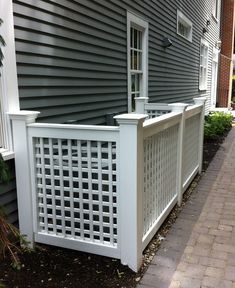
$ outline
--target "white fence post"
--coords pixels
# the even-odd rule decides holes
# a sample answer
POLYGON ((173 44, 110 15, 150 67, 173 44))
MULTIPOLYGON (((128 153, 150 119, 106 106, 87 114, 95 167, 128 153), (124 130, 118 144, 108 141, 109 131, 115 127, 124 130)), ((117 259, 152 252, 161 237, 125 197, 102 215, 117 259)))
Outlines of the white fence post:
POLYGON ((135 113, 140 114, 144 114, 145 112, 145 104, 148 103, 148 98, 146 97, 135 97, 135 107, 136 105, 135 113))
POLYGON ((143 123, 147 115, 139 114, 125 114, 114 117, 120 125, 120 184, 119 188, 120 194, 119 201, 119 211, 120 215, 119 219, 120 223, 121 261, 123 264, 127 265, 133 270, 137 272, 141 265, 142 261, 142 248, 143 226, 143 209, 142 205, 143 189, 143 179, 144 175, 143 170, 143 123))
POLYGON ((181 103, 172 103, 174 104, 169 104, 169 105, 172 109, 173 112, 181 112, 182 114, 182 116, 179 129, 178 148, 177 159, 178 163, 177 164, 177 188, 178 200, 178 204, 180 207, 182 203, 183 185, 183 165, 182 167, 183 161, 183 142, 184 138, 185 122, 184 112, 188 105, 189 104, 181 103))
POLYGON ((200 175, 202 171, 203 159, 203 150, 204 132, 204 123, 205 111, 205 107, 206 97, 198 97, 193 99, 195 104, 197 105, 201 105, 203 106, 202 111, 200 115, 200 123, 199 140, 199 149, 198 153, 199 161, 199 173, 200 175))
POLYGON ((21 111, 12 113, 14 112, 9 113, 10 117, 12 121, 13 139, 13 144, 15 156, 15 166, 17 186, 17 197, 18 205, 19 223, 20 233, 27 238, 26 239, 31 247, 34 245, 33 228, 32 206, 31 185, 31 176, 29 162, 28 138, 27 133, 27 124, 34 122, 40 112, 32 111, 21 111))

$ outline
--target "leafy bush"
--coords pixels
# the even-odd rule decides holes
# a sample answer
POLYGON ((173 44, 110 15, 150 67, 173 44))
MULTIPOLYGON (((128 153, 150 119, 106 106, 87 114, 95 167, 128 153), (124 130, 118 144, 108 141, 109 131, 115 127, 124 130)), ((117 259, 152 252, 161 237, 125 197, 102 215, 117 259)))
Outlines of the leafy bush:
POLYGON ((232 98, 231 99, 234 104, 235 102, 235 75, 233 75, 232 80, 232 98))
MULTIPOLYGON (((14 269, 19 269, 21 268, 21 264, 20 260, 17 253, 21 253, 25 246, 27 249, 27 244, 24 238, 20 234, 19 230, 13 225, 9 223, 8 224, 6 213, 5 215, 4 209, 1 205, 0 207, 0 260, 5 257, 6 253, 9 253, 12 261, 12 265, 14 269), (18 244, 22 243, 22 247, 18 244)), ((10 178, 10 172, 8 167, 2 157, 1 152, 0 155, 0 184, 3 184, 9 182, 10 178)), ((0 288, 2 284, 0 282, 0 288)))
POLYGON ((204 135, 205 139, 215 139, 220 135, 221 135, 227 130, 231 127, 233 117, 231 113, 219 112, 213 112, 211 113, 205 117, 204 131, 204 135))

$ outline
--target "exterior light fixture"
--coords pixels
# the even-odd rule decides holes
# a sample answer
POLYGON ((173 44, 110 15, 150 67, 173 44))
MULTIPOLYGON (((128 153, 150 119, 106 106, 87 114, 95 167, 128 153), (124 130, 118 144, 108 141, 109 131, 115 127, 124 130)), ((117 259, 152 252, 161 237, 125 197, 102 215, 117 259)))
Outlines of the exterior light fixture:
POLYGON ((221 44, 222 44, 221 40, 218 40, 217 42, 216 40, 215 47, 220 50, 221 48, 221 44))
POLYGON ((162 39, 162 45, 165 49, 170 47, 171 45, 172 47, 172 42, 169 38, 165 37, 162 39))

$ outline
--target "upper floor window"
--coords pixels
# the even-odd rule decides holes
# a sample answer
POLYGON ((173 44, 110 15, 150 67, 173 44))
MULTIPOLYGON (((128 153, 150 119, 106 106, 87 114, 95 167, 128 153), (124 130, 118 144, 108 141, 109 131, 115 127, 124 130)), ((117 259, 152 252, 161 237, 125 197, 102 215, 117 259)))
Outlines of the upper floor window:
POLYGON ((192 23, 183 13, 178 10, 177 11, 177 34, 178 34, 189 41, 192 42, 192 23))
POLYGON ((135 97, 147 97, 147 77, 148 61, 147 57, 148 49, 148 23, 140 18, 128 12, 127 15, 127 36, 128 68, 128 112, 131 112, 135 110, 135 97))
POLYGON ((199 90, 207 90, 207 83, 208 65, 208 59, 209 47, 209 43, 203 39, 201 39, 200 50, 200 62, 199 79, 199 90))
POLYGON ((218 19, 219 7, 219 0, 213 0, 212 12, 212 16, 213 15, 215 19, 218 19))

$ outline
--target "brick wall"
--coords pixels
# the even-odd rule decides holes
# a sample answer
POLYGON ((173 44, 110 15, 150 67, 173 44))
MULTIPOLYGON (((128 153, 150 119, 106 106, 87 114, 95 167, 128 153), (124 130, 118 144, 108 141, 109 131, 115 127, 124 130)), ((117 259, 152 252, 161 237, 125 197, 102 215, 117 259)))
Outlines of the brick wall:
POLYGON ((220 66, 218 78, 218 107, 229 107, 231 98, 232 78, 232 58, 233 52, 234 30, 234 6, 235 0, 223 0, 222 3, 222 11, 221 34, 221 41, 222 41, 220 57, 220 66))

